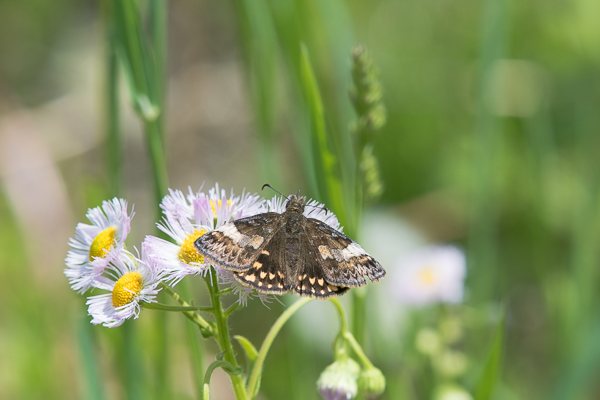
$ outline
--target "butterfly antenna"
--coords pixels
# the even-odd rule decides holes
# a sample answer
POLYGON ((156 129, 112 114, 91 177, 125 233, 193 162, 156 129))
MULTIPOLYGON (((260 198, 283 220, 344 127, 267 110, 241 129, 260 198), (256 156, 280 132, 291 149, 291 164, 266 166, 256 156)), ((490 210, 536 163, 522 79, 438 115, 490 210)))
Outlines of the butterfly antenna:
POLYGON ((266 188, 268 188, 272 190, 276 193, 287 199, 288 199, 288 197, 284 195, 279 191, 272 187, 269 183, 262 184, 261 191, 265 189, 266 188))
POLYGON ((316 205, 306 204, 305 207, 311 207, 319 209, 323 209, 321 210, 325 211, 325 214, 329 214, 331 211, 327 208, 326 208, 324 204, 318 205, 316 205))

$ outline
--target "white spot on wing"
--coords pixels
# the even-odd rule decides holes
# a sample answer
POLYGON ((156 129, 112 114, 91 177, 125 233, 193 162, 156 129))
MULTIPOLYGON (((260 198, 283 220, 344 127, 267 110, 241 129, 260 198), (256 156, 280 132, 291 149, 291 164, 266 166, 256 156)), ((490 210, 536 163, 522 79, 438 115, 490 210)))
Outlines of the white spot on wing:
POLYGON ((333 249, 331 251, 334 257, 338 261, 345 261, 358 256, 367 254, 365 250, 356 242, 352 242, 351 244, 344 249, 341 250, 333 249))
POLYGON ((237 244, 248 238, 247 236, 240 233, 235 226, 234 223, 230 222, 222 226, 217 230, 219 231, 232 240, 237 244))
POLYGON ((254 249, 258 249, 265 239, 261 236, 255 235, 251 237, 247 235, 240 233, 233 222, 231 222, 224 225, 218 229, 221 233, 232 240, 236 245, 240 247, 244 247, 249 245, 253 247, 254 249))

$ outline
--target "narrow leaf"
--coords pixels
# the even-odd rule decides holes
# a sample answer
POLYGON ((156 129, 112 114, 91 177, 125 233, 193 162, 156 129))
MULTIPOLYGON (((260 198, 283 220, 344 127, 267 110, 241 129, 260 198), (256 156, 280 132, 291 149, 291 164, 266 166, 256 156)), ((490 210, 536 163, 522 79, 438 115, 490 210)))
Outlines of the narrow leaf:
POLYGON ((505 319, 503 315, 498 324, 482 374, 475 387, 475 400, 488 400, 492 398, 501 370, 503 352, 504 340, 505 319))
POLYGON ((258 352, 254 345, 246 338, 243 336, 239 335, 235 335, 234 337, 238 342, 244 351, 245 354, 249 362, 249 363, 253 363, 256 359, 258 352))
POLYGON ((338 162, 337 158, 331 150, 328 137, 323 103, 316 77, 310 59, 308 51, 305 45, 301 45, 300 64, 300 74, 301 86, 306 104, 310 115, 312 139, 312 144, 314 151, 318 174, 319 191, 333 211, 336 213, 343 224, 347 224, 348 220, 344 202, 342 186, 338 171, 338 162))

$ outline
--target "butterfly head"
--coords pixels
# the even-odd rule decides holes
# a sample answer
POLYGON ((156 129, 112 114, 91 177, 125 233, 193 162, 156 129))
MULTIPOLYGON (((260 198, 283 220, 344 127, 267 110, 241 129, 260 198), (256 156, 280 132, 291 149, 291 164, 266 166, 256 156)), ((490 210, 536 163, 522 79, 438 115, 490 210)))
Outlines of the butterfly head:
POLYGON ((286 204, 286 212, 294 212, 303 213, 306 203, 306 199, 305 197, 298 194, 293 194, 288 197, 288 200, 286 204))

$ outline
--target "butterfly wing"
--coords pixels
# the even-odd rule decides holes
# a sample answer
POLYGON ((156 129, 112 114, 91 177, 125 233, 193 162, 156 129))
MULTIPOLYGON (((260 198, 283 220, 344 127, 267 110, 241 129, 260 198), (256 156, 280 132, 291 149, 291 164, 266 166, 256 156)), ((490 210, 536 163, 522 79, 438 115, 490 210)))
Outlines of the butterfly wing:
POLYGON ((242 271, 250 269, 261 253, 281 227, 283 222, 281 213, 269 212, 236 220, 225 224, 214 230, 207 233, 199 238, 195 243, 196 248, 211 262, 225 269, 233 271, 242 271))
POLYGON ((299 266, 295 279, 293 290, 299 294, 304 296, 325 298, 331 296, 343 294, 348 288, 335 285, 330 282, 325 275, 324 269, 320 260, 319 256, 311 242, 309 235, 303 234, 302 236, 304 252, 302 261, 299 266))
POLYGON ((289 280, 286 276, 287 273, 285 255, 285 236, 282 231, 275 233, 271 239, 260 252, 256 260, 252 263, 251 268, 238 272, 234 272, 234 276, 242 285, 254 288, 260 292, 276 294, 281 294, 290 290, 289 280))
POLYGON ((314 254, 310 257, 316 261, 327 283, 332 286, 351 287, 364 286, 367 282, 367 278, 373 281, 379 280, 385 275, 385 271, 377 261, 372 257, 358 244, 340 232, 320 221, 312 218, 307 218, 305 231, 309 244, 309 251, 314 254))
POLYGON ((303 232, 299 235, 286 235, 283 229, 276 233, 270 241, 260 253, 257 259, 249 269, 233 273, 239 282, 247 287, 251 287, 263 293, 280 294, 293 290, 302 296, 319 297, 327 297, 343 293, 347 288, 336 286, 327 282, 322 268, 309 242, 308 236, 303 232))

